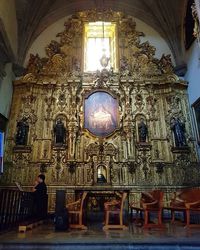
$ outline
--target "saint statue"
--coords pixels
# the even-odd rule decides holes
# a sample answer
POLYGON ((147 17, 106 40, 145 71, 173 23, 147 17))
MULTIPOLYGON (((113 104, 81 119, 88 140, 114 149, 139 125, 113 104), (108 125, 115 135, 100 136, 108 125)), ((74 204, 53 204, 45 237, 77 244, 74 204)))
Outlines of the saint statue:
POLYGON ((56 123, 54 127, 54 136, 55 144, 66 144, 66 129, 61 119, 59 118, 56 122, 56 123))
POLYGON ((15 140, 16 145, 27 145, 28 136, 29 126, 27 120, 27 118, 22 118, 21 120, 17 122, 17 132, 15 140))
POLYGON ((187 146, 185 134, 185 124, 182 122, 181 122, 179 118, 172 118, 171 123, 171 128, 173 132, 175 141, 175 145, 176 147, 180 147, 187 146))
POLYGON ((140 121, 139 125, 138 123, 138 128, 139 142, 146 142, 148 134, 148 130, 147 126, 144 122, 144 121, 143 117, 140 121))

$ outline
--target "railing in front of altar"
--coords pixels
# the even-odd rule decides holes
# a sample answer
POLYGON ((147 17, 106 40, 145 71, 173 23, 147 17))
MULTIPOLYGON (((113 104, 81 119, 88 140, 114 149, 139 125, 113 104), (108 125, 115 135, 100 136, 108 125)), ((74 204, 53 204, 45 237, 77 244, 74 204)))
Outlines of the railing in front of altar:
POLYGON ((2 189, 0 189, 0 230, 8 229, 12 227, 17 225, 19 223, 32 217, 33 215, 33 197, 31 193, 29 192, 24 192, 16 190, 2 189))
MULTIPOLYGON (((27 192, 9 189, 0 189, 0 231, 3 230, 11 228, 18 225, 20 223, 39 216, 41 215, 37 213, 34 202, 34 197, 32 192, 27 192)), ((47 204, 47 199, 41 201, 41 203, 45 205, 41 208, 46 211, 42 211, 43 216, 46 212, 47 210, 46 202, 47 204)))

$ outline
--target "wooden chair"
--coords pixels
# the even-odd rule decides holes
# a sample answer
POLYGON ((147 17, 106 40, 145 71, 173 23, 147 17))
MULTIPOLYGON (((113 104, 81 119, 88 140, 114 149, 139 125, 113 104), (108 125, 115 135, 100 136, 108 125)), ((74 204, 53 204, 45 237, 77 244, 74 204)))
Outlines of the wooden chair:
POLYGON ((124 192, 123 193, 121 196, 121 200, 117 201, 118 200, 114 200, 110 202, 106 202, 104 205, 105 211, 105 225, 103 228, 103 230, 116 229, 127 229, 127 228, 123 223, 123 216, 124 204, 128 193, 124 192), (119 224, 110 224, 110 215, 118 215, 119 217, 119 224))
POLYGON ((154 191, 148 193, 152 196, 152 201, 149 201, 144 198, 145 199, 141 201, 141 205, 144 211, 144 228, 161 227, 163 227, 162 218, 163 202, 163 198, 164 194, 162 191, 158 190, 154 190, 154 191), (150 213, 153 213, 151 212, 156 212, 157 214, 158 221, 159 222, 155 223, 150 222, 150 213))
POLYGON ((143 228, 162 227, 163 227, 162 220, 163 200, 164 193, 159 190, 153 190, 155 191, 148 192, 144 192, 141 194, 140 207, 137 207, 132 204, 130 206, 131 210, 131 214, 134 209, 137 213, 136 221, 137 221, 138 213, 141 215, 143 212, 144 214, 144 223, 143 228), (151 212, 157 213, 158 222, 156 223, 152 223, 150 220, 150 213, 153 213, 151 212))
POLYGON ((88 228, 84 225, 83 224, 83 209, 84 201, 87 195, 87 192, 84 191, 81 198, 78 200, 74 202, 67 204, 66 208, 68 209, 69 217, 69 224, 70 228, 81 229, 86 229, 88 228), (74 223, 74 221, 79 221, 76 223, 74 223))
POLYGON ((200 224, 192 224, 191 221, 191 212, 198 214, 200 214, 200 189, 196 188, 187 188, 189 189, 185 189, 180 192, 175 193, 175 195, 173 199, 171 200, 170 205, 167 209, 171 210, 172 218, 172 222, 175 222, 175 213, 176 211, 183 212, 186 217, 186 227, 193 227, 200 226, 200 224))
POLYGON ((186 209, 184 200, 181 199, 181 192, 179 193, 180 192, 176 192, 175 191, 174 196, 171 200, 170 199, 169 206, 164 209, 166 209, 171 211, 171 222, 174 223, 175 221, 175 212, 182 212, 183 214, 184 219, 185 221, 186 213, 186 209))

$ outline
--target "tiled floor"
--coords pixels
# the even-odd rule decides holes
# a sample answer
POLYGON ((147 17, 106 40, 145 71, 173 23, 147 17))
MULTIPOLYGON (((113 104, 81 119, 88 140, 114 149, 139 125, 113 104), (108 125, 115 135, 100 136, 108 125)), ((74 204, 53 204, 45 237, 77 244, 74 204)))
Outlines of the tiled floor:
POLYGON ((47 244, 54 243, 52 244, 59 243, 63 244, 66 243, 108 243, 146 243, 150 244, 159 243, 180 243, 182 244, 187 243, 198 245, 200 250, 200 228, 188 229, 184 228, 183 224, 177 223, 174 226, 169 223, 165 224, 166 228, 162 230, 154 229, 148 230, 144 230, 140 227, 136 226, 134 223, 130 224, 128 229, 123 231, 121 230, 112 230, 105 232, 102 229, 102 225, 99 223, 92 224, 88 226, 88 230, 72 230, 65 232, 55 232, 53 222, 49 222, 46 224, 38 227, 24 233, 19 233, 15 230, 1 234, 0 237, 0 243, 7 243, 5 242, 14 243, 49 243, 47 244))

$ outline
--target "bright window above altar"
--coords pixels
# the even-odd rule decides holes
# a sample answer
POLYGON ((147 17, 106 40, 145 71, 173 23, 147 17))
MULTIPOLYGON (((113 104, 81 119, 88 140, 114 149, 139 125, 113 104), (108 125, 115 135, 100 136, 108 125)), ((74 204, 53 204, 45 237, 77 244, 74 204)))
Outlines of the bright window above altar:
POLYGON ((115 23, 107 22, 93 22, 85 24, 84 49, 84 71, 87 72, 93 72, 97 70, 101 70, 104 68, 110 69, 112 66, 115 71, 116 69, 116 25, 115 23), (102 58, 104 62, 104 67, 102 64, 102 58), (106 58, 106 63, 105 61, 106 58))

